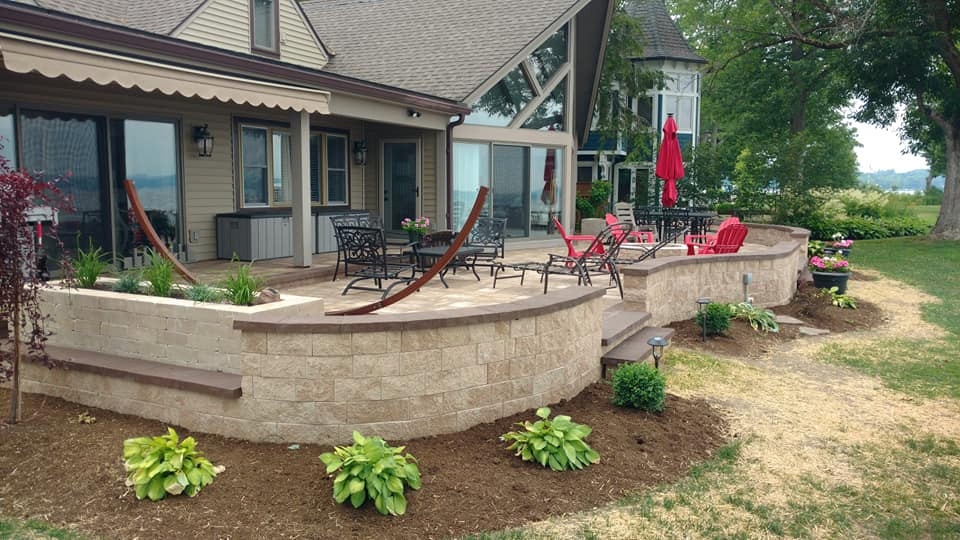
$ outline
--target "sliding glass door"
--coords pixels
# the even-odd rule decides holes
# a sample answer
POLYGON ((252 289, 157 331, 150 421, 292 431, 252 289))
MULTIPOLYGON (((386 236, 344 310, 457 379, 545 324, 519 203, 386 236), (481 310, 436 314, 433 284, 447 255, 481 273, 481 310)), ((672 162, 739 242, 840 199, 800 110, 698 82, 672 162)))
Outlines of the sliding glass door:
POLYGON ((529 236, 530 214, 530 148, 525 146, 493 145, 493 207, 494 217, 507 219, 507 237, 520 238, 529 236))
POLYGON ((125 266, 129 265, 135 248, 149 246, 149 241, 144 235, 129 207, 128 199, 123 185, 124 178, 133 180, 146 213, 159 237, 172 252, 177 253, 182 251, 179 168, 177 146, 177 125, 171 122, 124 119, 111 121, 112 152, 115 183, 114 207, 116 230, 116 257, 125 259, 125 266))
MULTIPOLYGON (((59 236, 67 250, 74 251, 77 246, 86 248, 90 242, 109 251, 111 244, 109 205, 108 176, 105 161, 105 125, 101 118, 61 113, 30 111, 24 110, 20 116, 22 139, 20 143, 23 167, 31 171, 41 172, 45 178, 65 177, 65 181, 60 184, 61 189, 72 201, 73 211, 60 213, 59 236)), ((57 249, 52 245, 47 248, 52 263, 60 258, 60 254, 49 251, 57 249)))

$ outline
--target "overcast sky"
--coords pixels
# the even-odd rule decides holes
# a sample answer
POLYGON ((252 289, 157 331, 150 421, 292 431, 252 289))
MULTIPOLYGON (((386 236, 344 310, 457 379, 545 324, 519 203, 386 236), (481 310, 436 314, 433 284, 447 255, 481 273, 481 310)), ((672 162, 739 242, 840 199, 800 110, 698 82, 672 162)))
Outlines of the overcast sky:
POLYGON ((858 159, 860 172, 874 172, 891 169, 897 172, 906 172, 917 169, 928 169, 926 162, 923 158, 908 153, 906 144, 900 139, 898 132, 900 125, 900 120, 895 124, 885 127, 880 127, 870 124, 865 124, 849 119, 848 123, 857 130, 857 138, 861 146, 855 149, 858 159))

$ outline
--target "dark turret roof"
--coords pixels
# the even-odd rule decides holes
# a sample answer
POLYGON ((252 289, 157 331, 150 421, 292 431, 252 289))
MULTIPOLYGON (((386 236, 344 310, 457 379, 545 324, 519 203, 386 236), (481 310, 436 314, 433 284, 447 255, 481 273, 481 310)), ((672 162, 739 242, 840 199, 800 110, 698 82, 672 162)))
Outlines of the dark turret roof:
POLYGON ((639 59, 667 59, 698 63, 707 63, 706 59, 698 54, 690 45, 671 16, 663 0, 628 0, 625 5, 626 13, 640 21, 646 41, 643 54, 639 59))

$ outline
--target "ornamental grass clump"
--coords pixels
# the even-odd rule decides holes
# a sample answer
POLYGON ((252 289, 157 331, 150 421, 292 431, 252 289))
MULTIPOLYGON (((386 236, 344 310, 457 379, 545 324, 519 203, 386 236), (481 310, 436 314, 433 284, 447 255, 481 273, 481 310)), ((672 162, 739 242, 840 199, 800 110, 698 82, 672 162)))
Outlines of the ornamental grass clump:
POLYGON ((618 406, 635 408, 651 412, 663 412, 665 401, 665 379, 659 370, 649 364, 629 363, 618 368, 614 374, 612 383, 613 389, 613 403, 618 406))
POLYGON ((151 249, 147 251, 147 257, 149 264, 144 268, 142 276, 148 283, 148 289, 151 295, 161 297, 169 297, 173 284, 173 273, 174 267, 172 263, 159 253, 151 249))
POLYGON ((526 461, 532 461, 556 471, 580 469, 598 462, 601 456, 583 440, 593 431, 589 426, 572 422, 570 416, 558 415, 553 420, 549 419, 551 411, 549 407, 542 407, 535 412, 540 419, 534 423, 526 422, 516 424, 524 429, 519 431, 509 432, 499 437, 503 441, 513 441, 507 448, 526 461))
POLYGON ((406 512, 407 502, 404 495, 405 486, 418 491, 421 486, 421 478, 416 459, 410 454, 402 454, 405 447, 390 447, 381 437, 365 437, 355 431, 353 435, 354 444, 346 447, 335 447, 333 452, 321 454, 320 459, 326 466, 326 474, 338 472, 333 485, 333 498, 339 505, 349 500, 354 509, 362 506, 368 499, 373 500, 376 508, 383 515, 402 515, 406 512))
POLYGON ((94 248, 92 239, 90 239, 88 249, 85 251, 79 248, 77 257, 73 260, 74 280, 78 288, 93 288, 99 277, 108 267, 107 254, 99 247, 94 248))
POLYGON ((703 329, 705 328, 707 335, 720 335, 724 333, 729 329, 731 320, 733 313, 729 304, 715 303, 709 303, 702 312, 697 313, 696 318, 697 324, 703 329))
POLYGON ((247 264, 240 264, 235 257, 231 262, 238 262, 238 266, 236 272, 227 275, 222 284, 223 294, 230 303, 240 306, 248 306, 252 304, 257 294, 263 289, 264 285, 263 280, 257 277, 252 275, 252 262, 247 264))
POLYGON ((839 255, 834 255, 830 256, 815 256, 810 258, 808 268, 813 272, 836 273, 846 273, 850 272, 849 262, 839 255))
POLYGON ((153 502, 162 499, 168 494, 177 495, 184 493, 190 497, 196 496, 202 488, 212 483, 215 476, 224 470, 224 466, 214 466, 196 448, 196 442, 191 436, 180 441, 175 429, 169 427, 165 436, 132 438, 124 441, 123 451, 124 465, 129 474, 125 484, 129 487, 134 487, 137 499, 150 498, 153 502))

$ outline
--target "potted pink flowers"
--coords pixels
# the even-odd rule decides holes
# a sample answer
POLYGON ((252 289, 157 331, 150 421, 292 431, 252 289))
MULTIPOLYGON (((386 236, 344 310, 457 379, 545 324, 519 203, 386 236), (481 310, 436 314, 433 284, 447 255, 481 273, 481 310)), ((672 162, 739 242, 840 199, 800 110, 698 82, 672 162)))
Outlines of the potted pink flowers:
POLYGON ((822 257, 818 256, 814 256, 810 258, 808 266, 813 276, 814 285, 818 288, 823 289, 829 289, 836 286, 838 294, 845 294, 850 273, 849 262, 839 255, 826 255, 822 257))
POLYGON ((832 235, 833 242, 824 248, 824 253, 828 255, 833 255, 838 253, 844 257, 849 257, 852 248, 853 240, 846 239, 843 233, 838 232, 832 235))
POLYGON ((408 233, 409 241, 412 243, 420 241, 425 234, 429 231, 430 223, 430 219, 425 216, 414 218, 406 218, 401 221, 401 229, 408 233))

